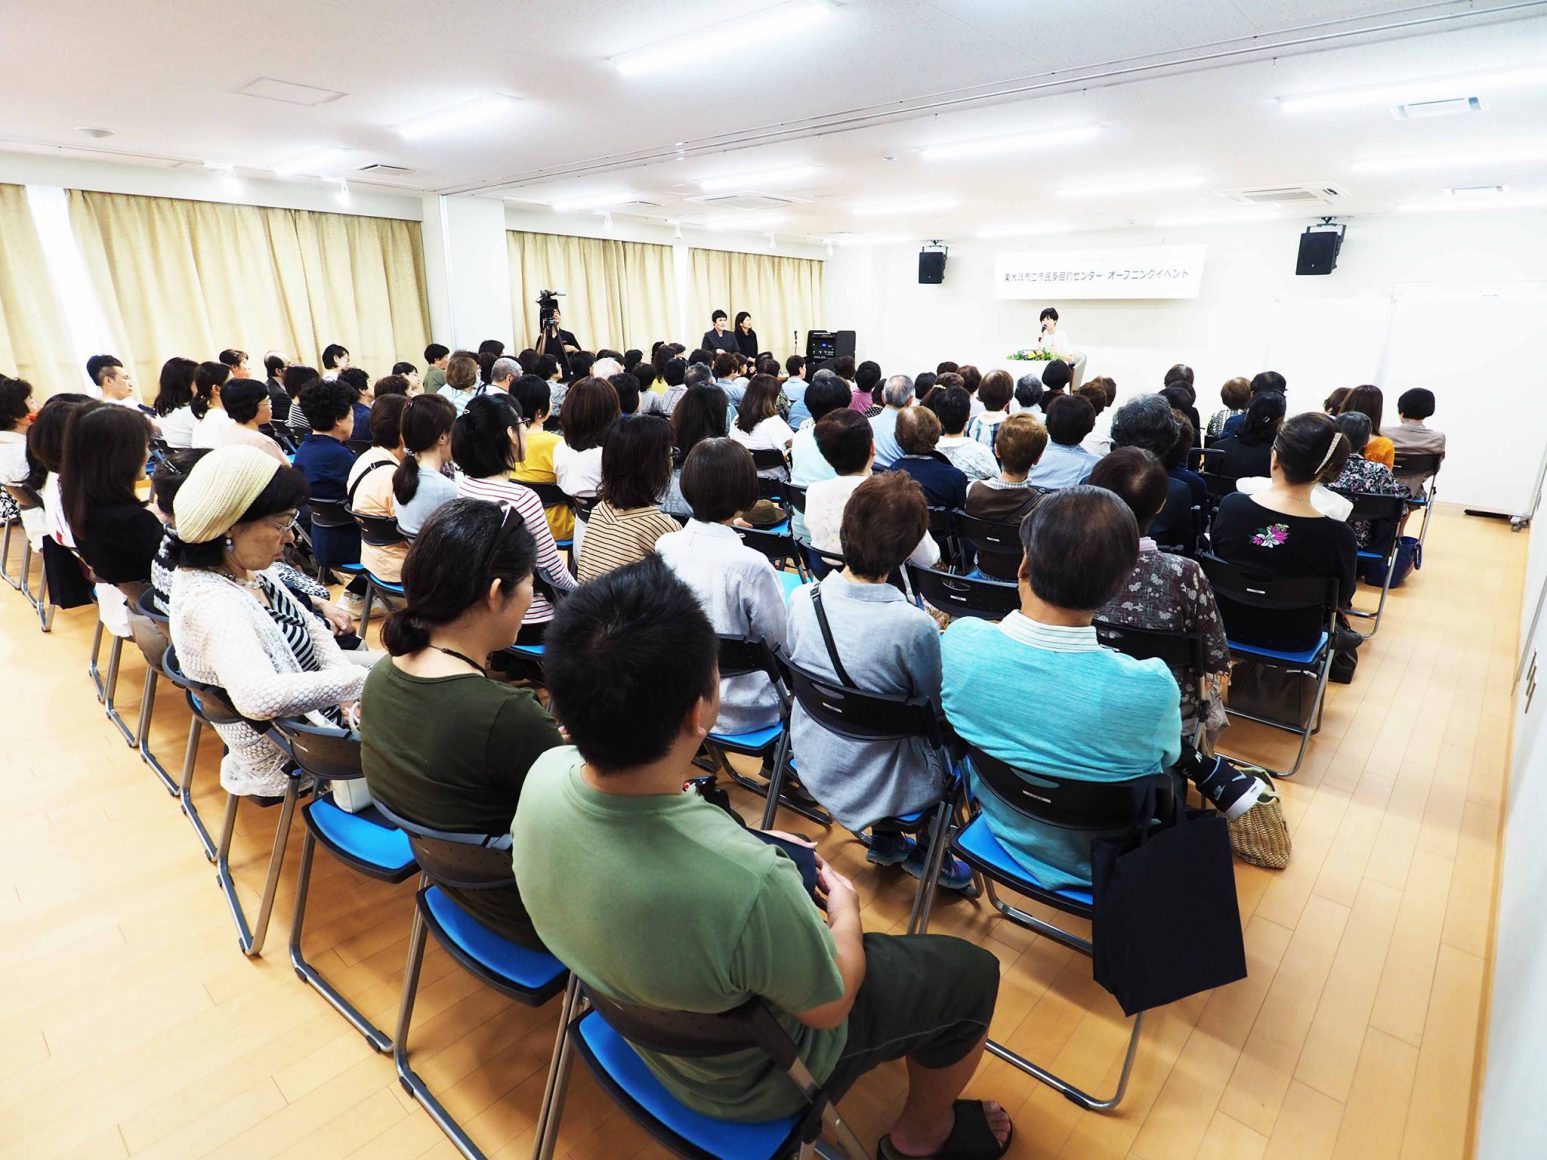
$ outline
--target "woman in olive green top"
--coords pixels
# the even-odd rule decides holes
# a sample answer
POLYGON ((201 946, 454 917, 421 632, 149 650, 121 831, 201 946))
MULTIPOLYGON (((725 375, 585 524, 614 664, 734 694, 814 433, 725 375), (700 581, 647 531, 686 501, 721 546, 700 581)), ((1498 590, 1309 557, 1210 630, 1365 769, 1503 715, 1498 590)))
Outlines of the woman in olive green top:
MULTIPOLYGON (((456 499, 438 509, 420 531, 402 569, 408 604, 385 622, 381 637, 389 652, 369 673, 361 699, 363 771, 372 796, 400 816, 433 829, 498 836, 508 832, 528 769, 541 753, 564 744, 554 723, 530 692, 486 679, 486 658, 514 640, 531 601, 536 545, 515 508, 475 499, 456 499)), ((541 948, 513 878, 510 890, 445 891, 490 930, 523 945, 541 948)))

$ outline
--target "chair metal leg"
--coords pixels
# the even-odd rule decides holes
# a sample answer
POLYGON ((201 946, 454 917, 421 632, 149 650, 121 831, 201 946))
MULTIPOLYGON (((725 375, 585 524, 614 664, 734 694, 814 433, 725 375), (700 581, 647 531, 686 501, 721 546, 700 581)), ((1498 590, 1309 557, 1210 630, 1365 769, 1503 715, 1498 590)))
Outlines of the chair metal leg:
POLYGON ((92 683, 96 697, 100 704, 105 700, 105 682, 99 667, 99 658, 101 645, 104 633, 104 626, 99 616, 96 621, 87 671, 92 683))
POLYGON ((572 1062, 570 1025, 580 1002, 578 978, 571 973, 560 1013, 557 1032, 537 1128, 533 1160, 550 1160, 556 1147, 572 1062))
POLYGON ((179 786, 149 748, 149 732, 154 710, 154 699, 158 684, 159 672, 153 667, 147 665, 136 734, 136 744, 142 759, 152 770, 172 797, 179 796, 179 786))
MULTIPOLYGON (((5 521, 3 538, 0 538, 0 578, 14 589, 21 590, 21 576, 7 571, 10 562, 11 544, 14 532, 20 525, 17 519, 5 521)), ((26 534, 24 528, 22 534, 24 544, 26 541, 26 534)), ((23 560, 27 559, 24 551, 23 560)))
POLYGON ((137 745, 137 736, 124 721, 115 706, 116 690, 121 664, 124 642, 122 638, 115 635, 110 650, 108 667, 105 683, 103 703, 106 715, 117 729, 131 749, 137 745))
POLYGON ((229 856, 241 795, 229 794, 216 861, 218 881, 224 893, 239 935, 239 947, 246 956, 255 957, 261 953, 278 888, 290 827, 299 791, 299 777, 293 774, 286 789, 277 826, 266 879, 257 917, 250 930, 230 871, 229 856))
MULTIPOLYGON (((723 773, 736 783, 754 794, 767 798, 769 794, 769 786, 736 771, 730 764, 723 751, 710 742, 705 745, 718 768, 716 772, 723 773)), ((832 819, 825 811, 804 806, 786 798, 781 801, 775 799, 778 804, 824 827, 832 825, 832 819)), ((781 746, 788 755, 787 732, 781 740, 781 746)), ((776 749, 775 768, 779 772, 781 760, 776 749)))
POLYGON ((1115 1090, 1111 1096, 1104 1099, 1090 1095, 1067 1081, 992 1040, 988 1041, 986 1048, 988 1052, 1052 1088, 1078 1107, 1094 1111, 1108 1111, 1118 1106, 1124 1097, 1134 1061, 1142 1029, 1145 1012, 1140 1012, 1134 1019, 1132 1029, 1121 1072, 1115 1090))
POLYGON ((26 534, 24 529, 23 538, 23 545, 19 590, 37 612, 38 598, 31 588, 31 565, 34 554, 31 548, 30 538, 26 534))
POLYGON ((307 827, 302 849, 295 906, 289 945, 290 961, 299 978, 319 992, 366 1040, 376 1052, 386 1053, 392 1050, 392 1041, 359 1012, 354 1006, 305 959, 302 949, 303 926, 316 843, 315 834, 307 827))
POLYGON ((948 801, 941 801, 935 808, 935 816, 929 830, 930 852, 914 903, 906 934, 922 933, 920 928, 923 917, 932 907, 948 850, 949 819, 952 812, 948 801))
POLYGON ((366 589, 361 609, 359 634, 363 641, 368 630, 370 618, 374 602, 375 587, 367 576, 366 583, 366 589))
POLYGON ((203 725, 202 720, 196 713, 192 715, 179 789, 180 808, 194 829, 207 860, 212 862, 216 860, 217 847, 192 800, 191 787, 197 759, 198 747, 203 725))
POLYGON ((773 771, 766 790, 766 802, 760 829, 767 830, 773 828, 783 787, 789 744, 789 734, 787 729, 780 739, 776 752, 773 771))

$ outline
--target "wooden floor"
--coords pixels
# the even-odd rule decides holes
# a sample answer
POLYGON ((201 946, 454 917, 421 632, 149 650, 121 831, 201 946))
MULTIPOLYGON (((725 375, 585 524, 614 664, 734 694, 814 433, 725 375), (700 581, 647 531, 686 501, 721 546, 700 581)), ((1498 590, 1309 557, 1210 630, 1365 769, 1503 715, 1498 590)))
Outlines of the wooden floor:
MULTIPOLYGON (((1458 1157, 1469 1153, 1483 1050, 1498 846, 1525 540, 1496 523, 1445 512, 1435 523, 1425 569, 1392 598, 1382 632, 1366 646, 1354 685, 1332 688, 1324 725, 1300 774, 1283 788, 1297 848, 1286 872, 1238 867, 1250 978, 1151 1014, 1127 1100, 1115 1115, 1087 1114, 1000 1062, 987 1058, 970 1092, 1004 1101, 1018 1121, 1014 1156, 1259 1157, 1458 1157)), ((18 594, 0 587, 0 766, 9 805, 0 815, 0 1157, 451 1157, 455 1151, 396 1083, 392 1068, 296 977, 285 960, 298 833, 264 958, 244 959, 212 873, 174 803, 104 718, 85 676, 92 612, 63 613, 45 638, 18 594)), ((431 944, 411 1043, 421 1074, 491 1156, 525 1157, 553 1038, 556 1005, 530 1012, 483 988, 431 944)), ((1114 1003, 1091 979, 1088 961, 986 914, 984 905, 956 901, 939 908, 934 929, 980 941, 1000 957, 1005 971, 993 1035, 1091 1089, 1113 1082, 1127 1032, 1114 1003)), ((321 854, 306 922, 308 956, 383 1027, 392 1027, 413 891, 362 880, 321 854)), ((661 1154, 577 1068, 559 1155, 608 1159, 661 1154)), ((859 846, 834 834, 822 848, 862 889, 867 930, 900 930, 912 896, 912 879, 866 867, 859 846)), ((865 1079, 844 1106, 870 1143, 900 1103, 902 1074, 896 1064, 865 1079)), ((243 810, 233 861, 250 900, 255 896, 277 811, 243 810)), ((188 714, 168 687, 157 697, 154 748, 177 767, 188 714)), ((1236 725, 1225 747, 1272 763, 1286 754, 1280 739, 1236 725)), ((212 824, 220 815, 215 741, 205 737, 197 797, 212 824)), ((141 662, 127 658, 119 702, 127 717, 137 710, 141 662)))

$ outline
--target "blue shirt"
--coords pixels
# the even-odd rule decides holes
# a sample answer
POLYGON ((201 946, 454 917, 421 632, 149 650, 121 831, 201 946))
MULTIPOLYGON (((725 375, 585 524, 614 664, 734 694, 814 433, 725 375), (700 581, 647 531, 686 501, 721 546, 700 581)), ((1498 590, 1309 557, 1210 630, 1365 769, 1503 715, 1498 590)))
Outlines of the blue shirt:
MULTIPOLYGON (((312 496, 317 499, 342 503, 346 501, 348 477, 355 460, 354 454, 342 443, 330 436, 313 432, 305 436, 299 445, 292 464, 306 477, 312 496)), ((359 535, 356 529, 326 529, 314 527, 312 531, 313 548, 320 564, 355 563, 359 561, 359 535)))
POLYGON ((891 468, 896 461, 902 457, 903 453, 895 437, 896 424, 902 410, 886 407, 878 414, 870 418, 875 448, 874 469, 881 470, 891 468))
POLYGON ((907 455, 898 457, 891 469, 908 474, 920 484, 929 507, 959 510, 966 504, 967 477, 938 451, 927 456, 907 455))
POLYGON ((371 410, 370 406, 356 401, 352 406, 354 421, 352 439, 369 440, 371 435, 369 429, 371 410))
POLYGON ((792 377, 786 380, 781 389, 790 406, 787 421, 792 428, 798 430, 801 422, 810 417, 809 411, 804 405, 804 397, 808 384, 804 379, 792 377))
MULTIPOLYGON (((1156 773, 1175 763, 1180 754, 1181 725, 1178 687, 1162 660, 1140 661, 1100 646, 1094 629, 1043 625, 1013 611, 1000 625, 974 618, 957 619, 942 636, 942 702, 950 724, 964 740, 1018 769, 1094 781, 1119 781, 1156 773)), ((972 784, 994 837, 1045 888, 1090 889, 1089 833, 1066 833, 1036 825, 979 785, 975 773, 972 784)))
POLYGON ((1085 482, 1099 459, 1078 445, 1065 445, 1049 442, 1042 456, 1029 475, 1028 482, 1034 486, 1052 489, 1076 486, 1085 482))
MULTIPOLYGON (((813 426, 798 427, 791 446, 791 470, 790 481, 793 485, 807 489, 816 482, 836 478, 836 471, 817 446, 813 426)), ((793 535, 802 540, 810 540, 802 511, 794 510, 792 520, 793 535)), ((794 411, 791 417, 793 427, 794 411)))

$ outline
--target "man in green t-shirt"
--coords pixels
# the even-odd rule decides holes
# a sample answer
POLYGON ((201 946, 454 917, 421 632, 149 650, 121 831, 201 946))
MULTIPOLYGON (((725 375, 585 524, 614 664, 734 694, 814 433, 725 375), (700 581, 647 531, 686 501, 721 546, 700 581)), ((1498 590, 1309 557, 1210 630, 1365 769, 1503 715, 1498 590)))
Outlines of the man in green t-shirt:
MULTIPOLYGON (((718 712, 717 636, 693 594, 656 556, 583 585, 562 604, 545 637, 545 674, 554 707, 575 744, 538 757, 528 774, 512 826, 514 870, 532 922, 550 950, 594 990, 626 1003, 668 1010, 720 1012, 758 996, 772 1008, 817 1080, 838 1096, 862 1074, 891 1059, 908 1059, 909 1097, 883 1145, 882 1156, 1001 1156, 1011 1132, 1009 1117, 995 1102, 956 1101, 981 1056, 998 989, 998 962, 987 951, 952 937, 864 934, 853 884, 816 858, 825 922, 792 859, 695 793, 682 791, 694 757, 718 712)), ((758 1050, 705 1058, 674 1057, 640 1049, 641 1058, 673 1095, 706 1115, 755 1122, 792 1114, 805 1102, 793 1083, 758 1050)))

